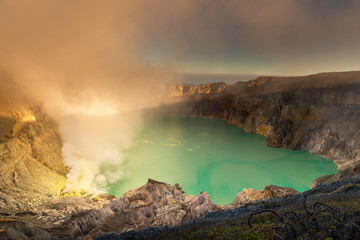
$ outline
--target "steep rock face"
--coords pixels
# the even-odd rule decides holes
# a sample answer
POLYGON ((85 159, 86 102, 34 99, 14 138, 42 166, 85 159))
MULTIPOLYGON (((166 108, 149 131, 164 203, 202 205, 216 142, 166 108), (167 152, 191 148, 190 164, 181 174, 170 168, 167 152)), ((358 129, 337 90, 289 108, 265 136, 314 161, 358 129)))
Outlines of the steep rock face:
POLYGON ((333 160, 341 170, 360 164, 360 116, 360 72, 349 72, 345 73, 332 73, 320 74, 303 77, 265 77, 252 80, 246 83, 240 82, 227 87, 220 94, 195 95, 183 97, 180 103, 162 106, 159 110, 165 113, 224 119, 233 124, 240 126, 246 131, 261 134, 268 137, 268 146, 289 148, 293 150, 297 149, 308 150, 313 154, 323 156, 333 160))
POLYGON ((175 97, 181 96, 196 95, 215 93, 217 93, 222 92, 227 86, 228 85, 222 82, 218 82, 220 83, 210 83, 191 86, 185 84, 179 83, 168 90, 168 96, 175 97))
POLYGON ((58 236, 73 236, 86 235, 86 238, 91 238, 109 232, 119 232, 142 229, 153 226, 157 227, 162 226, 177 225, 189 220, 202 217, 206 214, 217 209, 219 207, 212 202, 210 195, 206 193, 202 193, 198 196, 183 195, 182 190, 168 184, 149 179, 149 181, 143 186, 126 192, 123 197, 114 200, 100 208, 86 211, 74 214, 66 224, 61 228, 55 231, 58 236))
POLYGON ((51 119, 45 114, 40 106, 35 104, 27 104, 1 99, 0 102, 0 187, 3 197, 0 197, 7 207, 31 209, 30 202, 35 198, 40 199, 59 194, 66 182, 66 176, 67 170, 63 163, 61 155, 61 150, 62 144, 60 136, 57 130, 57 123, 51 119))

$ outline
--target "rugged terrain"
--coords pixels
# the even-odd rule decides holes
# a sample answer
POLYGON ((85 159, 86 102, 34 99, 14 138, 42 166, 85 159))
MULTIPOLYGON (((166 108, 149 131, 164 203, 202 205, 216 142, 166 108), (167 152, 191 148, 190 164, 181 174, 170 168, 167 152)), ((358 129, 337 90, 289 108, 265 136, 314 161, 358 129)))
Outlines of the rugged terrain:
MULTIPOLYGON (((120 233, 126 231, 124 235, 108 234, 102 239, 127 239, 139 234, 143 237, 163 237, 174 238, 174 230, 176 235, 186 237, 190 231, 200 231, 199 235, 191 235, 190 239, 209 235, 201 235, 203 227, 210 226, 207 230, 221 232, 218 224, 226 220, 243 230, 244 222, 251 212, 267 208, 277 209, 284 212, 286 208, 293 208, 307 195, 311 201, 322 200, 326 202, 336 201, 340 204, 342 198, 347 205, 359 198, 360 128, 360 72, 318 74, 302 77, 261 77, 245 82, 238 82, 232 85, 220 83, 191 86, 180 84, 173 87, 163 99, 165 104, 156 110, 163 113, 223 119, 248 131, 261 134, 268 137, 268 146, 306 150, 333 160, 339 167, 340 173, 319 178, 314 181, 312 190, 301 194, 293 189, 269 185, 261 191, 246 188, 236 196, 233 203, 223 206, 215 205, 208 194, 204 192, 197 196, 184 195, 179 184, 173 186, 150 179, 144 186, 129 191, 119 198, 109 195, 92 196, 86 194, 80 197, 61 193, 66 183, 67 168, 63 163, 61 154, 62 140, 58 130, 58 123, 46 114, 40 104, 29 101, 17 101, 2 97, 0 104, 0 239, 90 239, 109 232, 120 233), (184 224, 183 226, 172 228, 166 226, 184 224), (142 232, 133 232, 152 227, 142 232)), ((347 212, 348 219, 346 224, 357 227, 356 222, 351 222, 353 212, 347 212)), ((228 225, 222 227, 227 230, 228 225)))
POLYGON ((336 182, 328 185, 322 185, 300 194, 283 196, 279 198, 273 198, 249 204, 233 209, 222 211, 211 212, 203 218, 187 222, 181 225, 161 228, 149 228, 139 231, 129 231, 121 234, 109 233, 98 237, 97 240, 153 239, 315 239, 360 239, 360 204, 358 200, 360 196, 360 174, 350 179, 336 182))

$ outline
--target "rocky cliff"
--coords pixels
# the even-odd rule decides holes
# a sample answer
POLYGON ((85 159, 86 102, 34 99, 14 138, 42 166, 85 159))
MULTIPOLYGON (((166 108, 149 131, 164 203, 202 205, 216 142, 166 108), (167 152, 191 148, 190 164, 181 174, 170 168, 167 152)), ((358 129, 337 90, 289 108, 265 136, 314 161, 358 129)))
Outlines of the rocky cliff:
POLYGON ((59 195, 66 182, 66 176, 67 170, 62 161, 61 150, 62 145, 61 138, 57 130, 57 123, 46 115, 43 111, 40 105, 11 101, 4 99, 0 99, 0 157, 1 161, 0 168, 0 205, 2 208, 19 209, 32 209, 33 200, 39 201, 52 196, 59 195))
POLYGON ((211 83, 195 85, 195 86, 179 83, 175 85, 168 90, 168 96, 172 97, 183 96, 196 95, 209 94, 221 92, 227 87, 227 84, 223 83, 224 82, 220 82, 218 83, 211 83))
POLYGON ((175 114, 202 117, 209 117, 223 119, 232 124, 238 125, 247 131, 261 134, 268 137, 268 146, 288 148, 294 150, 300 149, 309 151, 313 154, 322 156, 332 160, 337 164, 340 170, 356 167, 360 162, 360 115, 360 72, 344 72, 342 73, 326 73, 300 77, 261 77, 245 82, 238 82, 212 94, 200 95, 190 95, 183 97, 177 97, 176 104, 171 104, 160 107, 160 111, 170 114, 175 114))

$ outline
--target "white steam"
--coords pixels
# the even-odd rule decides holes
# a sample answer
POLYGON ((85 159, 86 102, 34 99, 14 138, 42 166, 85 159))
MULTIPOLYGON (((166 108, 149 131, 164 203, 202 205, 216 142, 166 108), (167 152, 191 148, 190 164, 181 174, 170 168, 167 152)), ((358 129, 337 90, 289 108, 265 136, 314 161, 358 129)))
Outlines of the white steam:
POLYGON ((137 113, 130 113, 106 115, 72 115, 63 118, 60 129, 62 134, 66 140, 62 149, 64 162, 70 169, 68 176, 68 180, 65 192, 74 192, 79 193, 83 192, 98 193, 105 192, 108 184, 113 183, 121 179, 124 175, 123 162, 125 158, 123 150, 129 147, 136 129, 140 128, 141 122, 141 114, 137 113))

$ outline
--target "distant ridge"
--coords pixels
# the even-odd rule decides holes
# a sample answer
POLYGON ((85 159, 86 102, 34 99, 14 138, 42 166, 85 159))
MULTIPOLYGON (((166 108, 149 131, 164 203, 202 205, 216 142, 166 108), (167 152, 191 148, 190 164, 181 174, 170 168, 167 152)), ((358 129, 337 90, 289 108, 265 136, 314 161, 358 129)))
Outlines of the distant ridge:
POLYGON ((239 81, 229 86, 226 90, 227 92, 232 93, 244 92, 244 94, 253 94, 255 90, 255 92, 261 91, 262 93, 279 92, 284 92, 302 89, 313 88, 327 88, 334 87, 342 85, 359 84, 360 82, 360 71, 352 71, 348 72, 329 72, 313 74, 305 76, 277 77, 267 76, 263 76, 257 77, 246 82, 239 81))

